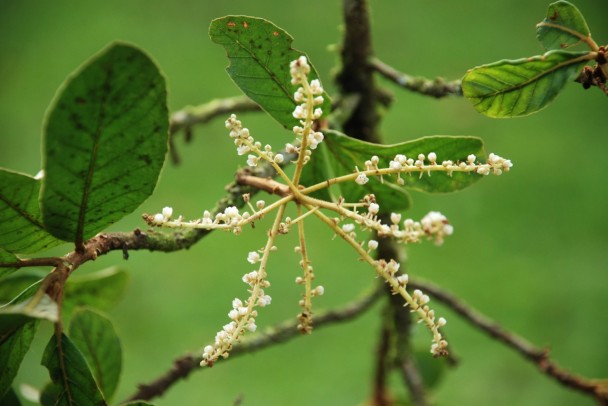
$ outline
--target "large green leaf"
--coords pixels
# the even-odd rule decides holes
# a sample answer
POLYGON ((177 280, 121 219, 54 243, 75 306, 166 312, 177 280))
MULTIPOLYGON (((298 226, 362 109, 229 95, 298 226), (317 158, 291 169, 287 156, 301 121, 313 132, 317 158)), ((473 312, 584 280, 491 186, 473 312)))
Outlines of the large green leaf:
POLYGON ((546 18, 541 23, 537 24, 537 37, 544 47, 549 50, 564 49, 577 44, 586 39, 591 35, 587 24, 581 12, 572 4, 566 1, 557 1, 548 7, 546 18))
POLYGON ((166 155, 168 140, 168 117, 165 80, 154 62, 144 53, 131 45, 113 44, 91 59, 68 79, 54 100, 46 119, 43 157, 45 174, 42 192, 41 205, 45 227, 56 237, 81 244, 84 240, 136 209, 153 191, 166 155))
POLYGON ((96 312, 89 310, 78 310, 74 314, 70 323, 69 334, 74 344, 79 348, 91 369, 98 386, 107 400, 111 399, 118 385, 122 364, 122 352, 120 342, 109 319, 96 312))
POLYGON ((116 267, 112 267, 97 272, 85 275, 76 275, 69 278, 66 284, 63 309, 64 313, 70 313, 76 306, 86 306, 100 310, 106 311, 115 306, 123 295, 127 286, 129 278, 127 272, 122 269, 116 267))
MULTIPOLYGON (((0 248, 0 264, 13 264, 17 262, 18 258, 13 254, 0 248)), ((0 279, 7 275, 11 274, 19 268, 11 266, 0 266, 0 279)))
POLYGON ((59 342, 54 333, 44 351, 41 364, 49 370, 52 383, 44 389, 41 397, 42 405, 69 406, 107 405, 82 354, 71 341, 68 337, 62 334, 59 342))
MULTIPOLYGON (((485 155, 482 141, 475 137, 431 136, 392 145, 382 145, 361 141, 332 130, 326 130, 324 143, 331 156, 326 158, 321 154, 313 154, 312 161, 322 159, 329 161, 330 170, 325 162, 326 170, 313 172, 313 176, 308 179, 309 184, 319 183, 331 177, 352 173, 356 168, 365 169, 365 161, 375 155, 379 157, 379 167, 387 167, 398 153, 415 158, 420 154, 436 153, 439 160, 465 161, 468 155, 474 154, 482 160, 485 155)), ((405 188, 432 193, 441 193, 457 191, 466 187, 480 179, 482 175, 459 173, 454 173, 450 176, 442 173, 436 173, 431 176, 425 175, 421 177, 417 175, 410 176, 404 175, 405 186, 396 185, 396 176, 383 176, 383 182, 374 178, 361 187, 353 181, 339 184, 339 194, 348 201, 359 201, 365 194, 372 193, 382 202, 381 209, 385 212, 390 212, 407 210, 411 205, 411 199, 405 188)), ((321 167, 323 163, 317 162, 313 164, 321 167)))
MULTIPOLYGON (((290 67, 290 62, 306 54, 291 47, 293 39, 289 34, 269 21, 259 18, 244 16, 226 16, 212 21, 209 30, 209 34, 212 40, 225 48, 230 64, 227 68, 227 72, 238 87, 249 97, 258 104, 285 128, 290 129, 299 122, 292 116, 294 109, 297 104, 293 98, 296 87, 291 84, 290 67)), ((325 101, 321 107, 326 115, 330 110, 330 104, 329 97, 325 94, 325 101)), ((309 80, 318 78, 317 72, 312 66, 309 80)))
POLYGON ((478 111, 490 117, 501 118, 527 115, 536 112, 545 107, 554 99, 568 81, 573 80, 588 60, 588 52, 572 53, 564 51, 551 51, 541 56, 514 60, 505 60, 474 68, 468 71, 462 79, 462 87, 464 95, 474 106, 478 111))
POLYGON ((53 322, 57 322, 59 317, 59 312, 57 303, 51 299, 48 295, 34 296, 21 302, 19 297, 12 302, 4 306, 0 307, 0 341, 10 335, 19 328, 26 323, 34 320, 41 319, 47 320, 53 322))
POLYGON ((25 324, 16 330, 9 336, 0 339, 0 370, 0 400, 8 392, 18 371, 22 361, 30 347, 31 343, 33 339, 38 325, 37 321, 32 321, 25 324))
POLYGON ((40 189, 40 181, 32 177, 0 168, 0 247, 10 252, 21 253, 33 253, 62 243, 46 231, 43 224, 38 201, 40 189))

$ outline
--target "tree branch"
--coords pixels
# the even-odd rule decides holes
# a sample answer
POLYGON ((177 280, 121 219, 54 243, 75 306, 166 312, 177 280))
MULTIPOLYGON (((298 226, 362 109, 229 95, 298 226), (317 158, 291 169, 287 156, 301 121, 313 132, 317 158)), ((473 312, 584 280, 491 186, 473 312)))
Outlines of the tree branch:
POLYGON ((424 291, 453 310, 473 325, 517 352, 526 359, 536 365, 539 370, 562 385, 595 397, 600 405, 608 405, 608 381, 592 380, 573 374, 557 365, 549 356, 549 349, 541 348, 535 346, 522 337, 505 329, 501 325, 469 306, 452 294, 431 283, 418 280, 410 280, 409 287, 418 288, 424 291))
MULTIPOLYGON (((170 388, 181 380, 187 378, 193 371, 208 369, 198 367, 203 357, 191 355, 186 355, 175 360, 171 369, 149 383, 138 385, 138 390, 126 401, 143 400, 149 400, 161 396, 170 388)), ((232 349, 229 360, 242 355, 260 350, 276 344, 283 343, 303 335, 297 330, 298 320, 288 320, 249 338, 245 338, 232 349)), ((315 317, 315 325, 316 329, 342 322, 350 321, 363 314, 382 296, 384 289, 380 286, 367 293, 360 298, 340 308, 323 312, 315 317)))
POLYGON ((178 164, 180 160, 175 147, 174 139, 179 132, 183 131, 186 142, 190 141, 192 137, 192 127, 198 124, 203 124, 208 122, 217 117, 239 112, 261 111, 261 107, 246 96, 237 96, 235 97, 220 99, 215 99, 203 104, 196 106, 189 106, 176 112, 171 115, 169 131, 170 135, 170 147, 171 157, 174 164, 178 164))
POLYGON ((375 57, 369 60, 370 67, 386 78, 392 81, 401 87, 420 94, 437 98, 441 98, 453 95, 458 96, 462 96, 461 80, 446 81, 442 78, 428 79, 429 78, 411 76, 407 74, 398 71, 375 57))

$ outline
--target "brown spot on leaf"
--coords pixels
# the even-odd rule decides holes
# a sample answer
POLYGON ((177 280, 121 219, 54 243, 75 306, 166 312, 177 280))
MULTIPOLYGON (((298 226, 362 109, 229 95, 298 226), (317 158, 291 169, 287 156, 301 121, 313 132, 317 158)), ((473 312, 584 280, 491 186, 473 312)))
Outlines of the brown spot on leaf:
POLYGON ((548 18, 553 21, 554 21, 558 18, 558 14, 557 10, 554 10, 553 14, 548 18))
POLYGON ((76 97, 74 101, 78 104, 82 105, 85 104, 86 104, 86 99, 85 99, 82 97, 76 97))
POLYGON ((228 23, 227 21, 227 26, 230 27, 235 27, 236 25, 237 24, 233 21, 229 21, 228 23))
POLYGON ((249 24, 245 21, 244 20, 242 24, 244 28, 248 28, 249 26, 249 24))
POLYGON ((279 36, 279 32, 275 31, 273 32, 273 36, 278 37, 279 36))

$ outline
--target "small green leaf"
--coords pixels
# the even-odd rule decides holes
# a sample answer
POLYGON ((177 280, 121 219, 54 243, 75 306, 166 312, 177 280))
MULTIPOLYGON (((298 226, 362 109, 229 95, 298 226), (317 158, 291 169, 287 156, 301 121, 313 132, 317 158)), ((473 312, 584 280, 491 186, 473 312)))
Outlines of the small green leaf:
POLYGON ((165 81, 157 66, 146 54, 131 45, 113 44, 95 56, 70 77, 58 93, 47 116, 45 131, 43 156, 45 175, 41 199, 42 214, 46 227, 54 236, 81 245, 83 241, 137 208, 153 191, 166 155, 168 140, 168 116, 165 81))
POLYGON ((590 36, 590 31, 584 17, 578 9, 572 4, 566 1, 558 1, 549 5, 546 18, 541 23, 537 24, 537 38, 547 50, 564 49, 587 40, 590 36))
MULTIPOLYGON (((319 178, 311 177, 307 186, 322 182, 331 177, 331 173, 341 175, 352 173, 356 168, 365 169, 365 162, 375 155, 379 157, 379 167, 388 167, 389 163, 398 154, 416 158, 420 153, 427 154, 435 151, 439 160, 465 161, 469 154, 474 154, 482 160, 485 155, 482 141, 475 137, 458 137, 440 136, 424 137, 416 140, 390 145, 382 145, 361 141, 332 130, 326 130, 325 135, 325 140, 321 145, 325 144, 332 157, 325 161, 325 168, 328 161, 334 171, 327 169, 323 172, 319 171, 319 178)), ((421 177, 404 175, 405 186, 396 185, 396 176, 383 176, 383 182, 374 178, 362 186, 353 181, 339 184, 340 195, 348 201, 359 201, 365 194, 374 193, 383 203, 381 208, 385 213, 406 210, 411 206, 411 198, 405 189, 412 189, 431 193, 441 193, 457 191, 466 187, 479 180, 482 176, 475 174, 453 173, 451 177, 442 173, 436 173, 431 176, 425 175, 421 177)), ((311 161, 324 159, 322 154, 313 154, 311 161)), ((317 162, 313 164, 321 167, 323 163, 317 162)))
POLYGON ((413 354, 421 376, 424 382, 424 386, 430 390, 437 388, 446 374, 447 370, 447 361, 443 358, 435 358, 430 356, 427 348, 425 346, 424 350, 418 348, 413 354))
MULTIPOLYGON (((47 294, 40 296, 34 296, 24 301, 14 304, 12 302, 4 306, 0 307, 0 339, 9 335, 26 323, 36 319, 44 319, 53 322, 57 322, 59 317, 59 312, 57 303, 52 300, 47 294)), ((16 297, 15 301, 20 299, 16 297)))
POLYGON ((122 364, 122 352, 120 342, 109 319, 96 312, 87 309, 75 312, 70 323, 69 333, 73 343, 79 348, 91 369, 96 382, 107 400, 111 399, 118 385, 122 364))
POLYGON ((0 231, 0 247, 10 252, 19 253, 34 253, 62 243, 47 232, 43 224, 38 201, 40 189, 40 181, 32 177, 0 168, 0 231))
POLYGON ((3 365, 0 369, 0 399, 7 394, 16 376, 23 359, 28 351, 35 334, 38 325, 37 321, 32 321, 23 325, 17 329, 11 334, 5 337, 0 338, 0 365, 3 365))
POLYGON ((490 117, 501 118, 527 115, 538 111, 547 106, 557 95, 568 81, 573 80, 588 60, 588 52, 572 53, 564 51, 551 51, 541 56, 514 60, 505 60, 474 68, 468 71, 462 79, 462 86, 464 95, 474 106, 476 110, 490 117))
POLYGON ((60 342, 54 333, 44 351, 41 364, 49 370, 52 384, 45 388, 41 397, 42 405, 66 405, 70 406, 93 405, 107 405, 94 379, 81 352, 74 345, 68 337, 62 334, 60 342))
POLYGON ((69 278, 66 284, 63 309, 64 313, 70 313, 76 306, 85 306, 105 311, 109 310, 115 306, 123 295, 128 283, 129 278, 127 272, 117 267, 112 267, 97 272, 85 275, 76 275, 69 278))
MULTIPOLYGON (((292 115, 297 104, 293 98, 296 87, 291 84, 290 67, 290 62, 306 54, 291 47, 293 39, 289 34, 269 21, 259 18, 244 16, 226 16, 212 21, 208 32, 212 41, 224 47, 230 62, 227 71, 229 75, 238 87, 250 98, 257 103, 269 114, 283 126, 291 130, 298 122, 292 115)), ((330 111, 331 107, 328 95, 324 94, 325 101, 321 107, 326 117, 330 111)), ((312 65, 309 80, 318 79, 318 74, 312 65)))
MULTIPOLYGON (((18 262, 18 258, 13 254, 0 248, 0 264, 13 264, 18 262)), ((0 266, 0 280, 5 276, 10 274, 17 270, 18 268, 10 266, 11 267, 0 266)))

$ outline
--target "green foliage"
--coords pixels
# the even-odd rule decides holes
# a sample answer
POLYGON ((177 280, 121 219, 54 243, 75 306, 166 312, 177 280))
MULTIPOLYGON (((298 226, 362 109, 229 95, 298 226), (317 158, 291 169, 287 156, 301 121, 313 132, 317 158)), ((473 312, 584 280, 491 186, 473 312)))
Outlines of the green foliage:
POLYGON ((21 404, 15 392, 12 388, 9 388, 9 389, 3 397, 0 397, 0 404, 4 406, 20 406, 21 404))
POLYGON ((41 364, 48 369, 53 384, 46 386, 41 395, 41 405, 67 405, 71 406, 90 405, 107 405, 82 354, 74 345, 68 337, 62 334, 59 342, 56 335, 52 336, 44 351, 41 364))
POLYGON ((567 83, 575 78, 580 70, 587 62, 587 52, 573 53, 562 51, 551 51, 541 56, 514 60, 505 60, 482 66, 470 70, 463 79, 462 86, 464 94, 479 112, 494 118, 501 118, 527 115, 539 111, 554 99, 567 83))
MULTIPOLYGON (((259 18, 244 16, 226 16, 212 21, 209 30, 211 40, 225 47, 230 63, 226 70, 237 86, 250 98, 257 103, 271 116, 286 128, 291 130, 298 122, 292 115, 294 109, 297 104, 293 98, 295 89, 291 82, 289 67, 290 62, 306 54, 291 47, 293 39, 289 34, 269 21, 259 18)), ((328 95, 324 94, 325 101, 321 107, 326 115, 331 109, 328 95)), ((314 79, 319 77, 311 63, 312 71, 309 78, 314 79)))
POLYGON ((493 118, 501 118, 523 116, 537 112, 544 108, 553 100, 569 81, 573 81, 580 73, 583 67, 596 57, 597 46, 592 39, 586 21, 578 9, 567 1, 561 0, 550 5, 545 19, 537 25, 537 38, 548 51, 545 55, 513 60, 504 60, 474 68, 468 71, 462 79, 462 89, 464 95, 480 113, 493 118), (561 50, 577 44, 585 42, 592 50, 576 53, 561 50))
POLYGON ((74 345, 78 347, 90 367, 99 388, 107 400, 111 399, 117 387, 122 366, 122 351, 120 342, 109 319, 96 312, 86 309, 75 311, 70 323, 69 334, 74 345))
POLYGON ((53 322, 57 322, 59 318, 59 311, 57 303, 46 294, 34 296, 23 301, 19 302, 22 294, 12 302, 4 306, 0 307, 0 337, 10 334, 17 329, 26 323, 34 320, 41 319, 47 320, 53 322))
POLYGON ((113 44, 89 61, 67 80, 50 108, 45 127, 44 154, 45 181, 43 185, 41 201, 44 224, 54 236, 80 245, 83 241, 137 208, 153 191, 167 152, 168 122, 165 81, 155 63, 144 53, 131 45, 113 44))
MULTIPOLYGON (((0 336, 0 364, 3 368, 0 368, 0 400, 9 392, 12 383, 26 354, 29 349, 37 329, 38 321, 31 321, 24 324, 9 334, 0 336)), ((0 402, 3 406, 6 403, 0 402)))
POLYGON ((0 283, 0 304, 5 304, 12 301, 25 290, 32 290, 32 295, 39 285, 39 282, 43 279, 46 274, 44 271, 31 269, 22 269, 20 272, 12 274, 2 279, 2 283, 0 283))
POLYGON ((67 281, 65 291, 65 296, 63 308, 64 314, 71 313, 73 309, 79 306, 85 306, 104 311, 109 310, 115 306, 123 296, 128 284, 129 278, 127 272, 117 267, 112 267, 97 272, 85 275, 74 275, 67 281))
MULTIPOLYGON (((387 167, 398 153, 416 159, 422 153, 435 152, 439 158, 451 159, 464 162, 469 154, 474 154, 479 158, 486 157, 482 140, 474 137, 431 136, 392 145, 375 144, 358 140, 332 130, 326 130, 324 142, 319 146, 326 149, 327 155, 315 153, 310 160, 314 170, 306 179, 308 185, 321 182, 332 177, 332 174, 349 174, 356 168, 365 169, 365 162, 375 155, 379 157, 379 167, 387 167)), ((480 179, 482 175, 459 173, 454 173, 450 176, 438 173, 432 176, 404 175, 405 185, 400 187, 396 182, 396 177, 383 176, 383 183, 374 179, 362 186, 353 181, 336 185, 339 189, 339 195, 344 197, 347 201, 359 201, 365 194, 374 193, 382 202, 381 209, 387 213, 407 210, 412 204, 407 188, 432 193, 441 193, 452 192, 465 188, 480 179)))
POLYGON ((547 50, 563 49, 581 43, 581 41, 590 36, 590 32, 586 21, 583 16, 577 8, 569 2, 561 0, 551 4, 548 9, 546 18, 537 25, 537 38, 547 50))
MULTIPOLYGON (((15 263, 19 260, 15 255, 1 248, 0 249, 0 264, 4 263, 9 264, 15 263)), ((0 267, 0 280, 5 276, 11 274, 18 269, 15 267, 0 267)))
MULTIPOLYGON (((62 243, 47 232, 43 224, 38 202, 38 198, 40 190, 40 181, 29 176, 0 168, 0 229, 4 230, 0 235, 0 247, 7 251, 17 253, 33 253, 62 243)), ((0 261, 2 260, 0 253, 0 261)))

